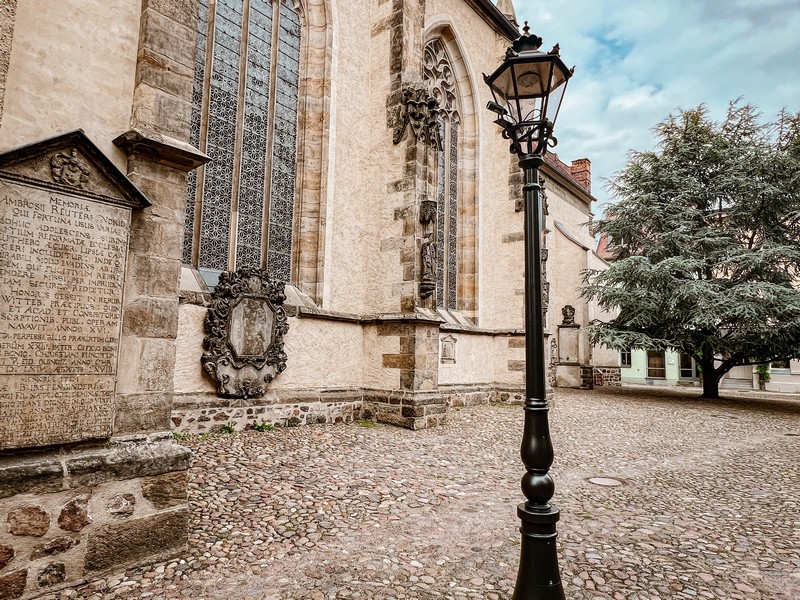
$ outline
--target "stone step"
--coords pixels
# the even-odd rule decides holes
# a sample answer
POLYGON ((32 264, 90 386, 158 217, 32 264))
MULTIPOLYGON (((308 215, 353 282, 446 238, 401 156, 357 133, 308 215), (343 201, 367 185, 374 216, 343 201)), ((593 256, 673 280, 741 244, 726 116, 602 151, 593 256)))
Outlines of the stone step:
POLYGON ((725 378, 720 382, 720 388, 723 389, 749 390, 753 389, 752 379, 725 378))

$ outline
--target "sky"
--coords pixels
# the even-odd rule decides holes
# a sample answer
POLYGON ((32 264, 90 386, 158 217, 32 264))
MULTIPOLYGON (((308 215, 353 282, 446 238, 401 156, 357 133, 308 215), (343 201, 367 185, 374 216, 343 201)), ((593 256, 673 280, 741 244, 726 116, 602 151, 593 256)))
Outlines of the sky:
POLYGON ((654 150, 656 142, 651 129, 671 113, 705 104, 715 121, 724 118, 729 102, 738 98, 759 108, 765 121, 771 121, 783 107, 794 113, 800 112, 800 0, 514 0, 519 23, 528 20, 532 31, 544 39, 543 51, 559 42, 564 62, 577 67, 570 83, 554 131, 559 143, 554 150, 564 162, 586 157, 592 162, 593 193, 599 200, 594 212, 602 214, 602 205, 611 200, 603 181, 624 168, 629 150, 654 150))

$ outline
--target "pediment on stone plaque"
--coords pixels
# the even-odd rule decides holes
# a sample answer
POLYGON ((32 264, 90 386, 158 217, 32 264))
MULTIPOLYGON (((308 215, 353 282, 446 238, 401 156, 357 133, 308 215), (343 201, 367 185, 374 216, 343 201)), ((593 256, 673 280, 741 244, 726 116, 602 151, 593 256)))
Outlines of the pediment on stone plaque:
POLYGON ((81 129, 70 132, 0 153, 0 176, 9 179, 62 193, 74 194, 120 206, 138 209, 150 206, 149 200, 112 161, 102 153, 81 129))
POLYGON ((223 397, 234 398, 262 397, 266 392, 266 388, 276 375, 285 370, 287 358, 283 338, 288 329, 287 317, 283 307, 285 299, 284 282, 271 279, 265 269, 243 268, 233 272, 223 272, 212 295, 212 302, 205 321, 206 334, 202 359, 203 368, 217 383, 217 394, 223 397))

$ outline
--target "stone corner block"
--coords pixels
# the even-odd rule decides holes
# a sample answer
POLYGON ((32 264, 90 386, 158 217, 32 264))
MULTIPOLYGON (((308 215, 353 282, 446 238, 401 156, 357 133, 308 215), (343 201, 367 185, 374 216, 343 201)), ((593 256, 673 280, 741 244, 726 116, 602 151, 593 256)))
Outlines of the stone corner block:
POLYGON ((176 339, 177 333, 179 308, 177 294, 174 298, 138 298, 125 308, 123 318, 123 335, 134 335, 142 337, 176 339))
POLYGON ((188 503, 188 495, 187 491, 188 481, 188 471, 181 471, 144 479, 142 486, 142 494, 144 498, 152 503, 155 508, 160 509, 170 508, 188 503))
POLYGON ((174 556, 186 547, 188 536, 189 514, 188 507, 139 519, 105 525, 89 535, 84 563, 84 575, 92 575, 141 563, 168 559, 174 556))
POLYGON ((186 470, 190 467, 191 452, 188 448, 169 442, 160 443, 126 444, 85 452, 65 460, 71 487, 96 485, 109 481, 121 480, 160 475, 166 473, 186 470))
POLYGON ((115 400, 114 431, 115 435, 135 434, 169 429, 172 406, 172 394, 155 392, 147 394, 132 394, 118 393, 115 400))
POLYGON ((50 456, 25 459, 20 459, 12 457, 7 457, 0 459, 0 499, 26 493, 45 493, 56 492, 62 488, 63 476, 63 468, 57 457, 50 456))

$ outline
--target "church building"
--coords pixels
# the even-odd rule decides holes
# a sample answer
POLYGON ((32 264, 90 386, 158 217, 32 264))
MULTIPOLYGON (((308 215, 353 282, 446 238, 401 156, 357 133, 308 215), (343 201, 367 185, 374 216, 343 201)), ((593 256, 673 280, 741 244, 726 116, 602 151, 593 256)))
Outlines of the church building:
MULTIPOLYGON (((521 171, 485 104, 492 98, 482 76, 495 70, 520 30, 511 0, 52 0, 10 1, 0 7, 0 214, 2 299, 0 325, 0 367, 9 379, 0 386, 0 523, 0 586, 9 598, 30 598, 125 567, 178 554, 186 541, 188 451, 172 441, 172 434, 210 432, 265 423, 288 426, 370 419, 412 429, 436 427, 452 407, 524 398, 523 217, 521 171)), ((600 314, 579 295, 583 269, 603 266, 586 223, 592 219, 591 164, 587 157, 565 162, 550 152, 542 170, 546 194, 545 304, 550 386, 576 387, 619 384, 618 354, 589 346, 581 329, 600 314)))

